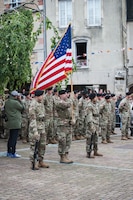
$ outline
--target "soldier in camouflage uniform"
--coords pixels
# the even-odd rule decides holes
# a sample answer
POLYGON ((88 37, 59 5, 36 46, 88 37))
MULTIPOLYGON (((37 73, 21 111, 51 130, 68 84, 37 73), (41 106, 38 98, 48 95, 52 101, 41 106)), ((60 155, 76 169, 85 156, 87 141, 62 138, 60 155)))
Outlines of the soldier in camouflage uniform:
POLYGON ((121 139, 123 140, 132 139, 129 137, 128 130, 129 126, 130 128, 130 105, 129 101, 131 97, 131 93, 129 92, 127 92, 126 95, 127 96, 123 99, 121 101, 119 105, 119 111, 121 119, 122 125, 121 132, 122 136, 121 139))
POLYGON ((28 140, 29 135, 28 137, 29 133, 29 107, 31 102, 31 98, 29 92, 27 91, 25 91, 24 98, 22 101, 24 105, 25 108, 22 114, 22 126, 21 131, 22 141, 25 145, 27 143, 29 139, 28 140))
POLYGON ((53 125, 54 123, 53 133, 54 139, 54 143, 58 143, 58 140, 57 142, 58 138, 57 131, 57 126, 59 119, 58 120, 58 115, 55 104, 56 101, 59 100, 58 92, 56 88, 54 90, 53 101, 54 99, 53 108, 53 123, 54 121, 53 125))
POLYGON ((105 101, 102 102, 99 107, 100 113, 101 114, 100 117, 101 118, 100 121, 101 130, 102 138, 102 143, 105 144, 110 143, 114 143, 110 140, 111 130, 111 106, 110 99, 110 95, 106 95, 105 97, 105 101))
POLYGON ((111 102, 110 100, 111 104, 111 110, 112 108, 111 115, 111 130, 112 134, 117 134, 114 132, 115 130, 116 117, 115 113, 116 103, 116 99, 115 94, 111 94, 111 102))
POLYGON ((73 135, 72 136, 72 140, 76 140, 76 139, 78 135, 77 131, 79 126, 78 127, 79 119, 79 112, 78 99, 79 91, 78 90, 74 90, 74 93, 72 97, 71 96, 72 104, 72 131, 73 135))
POLYGON ((82 96, 79 100, 79 105, 78 103, 79 107, 79 120, 78 125, 79 123, 78 133, 76 134, 80 134, 76 136, 76 139, 83 139, 85 136, 85 131, 86 133, 85 126, 86 128, 85 122, 85 118, 87 114, 86 112, 87 110, 87 102, 86 95, 87 95, 86 91, 83 91, 82 94, 82 96))
POLYGON ((87 126, 86 129, 86 147, 87 157, 90 158, 94 158, 96 156, 103 156, 102 154, 98 153, 98 144, 99 128, 99 110, 97 102, 97 97, 95 93, 91 93, 89 96, 90 100, 91 100, 88 104, 87 108, 86 125, 87 126), (94 156, 92 155, 91 154, 92 150, 94 150, 94 156))
POLYGON ((54 104, 53 93, 52 95, 53 91, 51 86, 50 88, 47 89, 47 92, 45 96, 44 97, 44 104, 46 113, 44 114, 46 114, 45 119, 45 129, 47 137, 47 143, 55 144, 56 143, 55 139, 55 135, 53 135, 54 133, 53 129, 54 125, 53 117, 53 113, 54 107, 53 109, 54 104))
POLYGON ((35 96, 30 105, 29 110, 29 134, 30 148, 31 152, 30 153, 30 157, 31 165, 33 165, 34 154, 35 146, 36 141, 39 141, 38 150, 38 159, 39 163, 36 163, 35 168, 37 171, 40 167, 45 168, 50 168, 48 167, 50 166, 43 162, 46 146, 46 140, 45 123, 45 118, 44 120, 45 114, 45 110, 43 102, 43 91, 39 90, 36 90, 35 92, 35 96))
POLYGON ((69 151, 72 139, 71 126, 71 115, 70 111, 71 103, 70 101, 67 101, 67 95, 65 90, 61 90, 60 92, 59 90, 59 95, 60 99, 55 102, 56 109, 58 114, 59 121, 58 122, 57 128, 58 140, 58 153, 60 156, 60 163, 62 163, 69 164, 74 162, 68 158, 69 151))

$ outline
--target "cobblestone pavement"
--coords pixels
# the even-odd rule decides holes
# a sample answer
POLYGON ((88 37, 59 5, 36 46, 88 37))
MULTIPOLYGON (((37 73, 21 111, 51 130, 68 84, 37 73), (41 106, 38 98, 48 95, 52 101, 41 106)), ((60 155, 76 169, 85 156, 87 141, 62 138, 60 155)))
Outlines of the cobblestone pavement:
POLYGON ((17 159, 9 158, 5 157, 6 146, 6 142, 4 139, 0 139, 0 200, 133 200, 133 140, 124 141, 120 140, 120 131, 117 127, 117 135, 112 135, 111 138, 114 142, 113 144, 101 144, 101 140, 99 137, 99 152, 103 153, 104 157, 97 157, 94 159, 90 159, 86 158, 85 145, 85 140, 73 141, 72 144, 70 154, 70 158, 73 159, 74 163, 69 165, 61 164, 59 162, 59 157, 57 153, 57 145, 47 145, 45 160, 51 167, 47 169, 41 169, 38 171, 33 171, 30 169, 29 154, 29 145, 25 145, 20 141, 18 141, 17 146, 17 152, 23 156, 17 159))

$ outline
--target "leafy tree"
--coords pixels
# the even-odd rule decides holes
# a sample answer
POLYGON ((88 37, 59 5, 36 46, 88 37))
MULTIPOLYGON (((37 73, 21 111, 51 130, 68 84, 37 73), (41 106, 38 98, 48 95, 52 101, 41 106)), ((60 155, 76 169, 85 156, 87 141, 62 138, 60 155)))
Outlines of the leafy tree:
POLYGON ((34 47, 38 35, 40 34, 41 30, 41 25, 39 28, 36 32, 31 32, 33 31, 34 23, 32 13, 32 11, 20 8, 20 9, 15 11, 4 14, 0 17, 0 92, 2 92, 4 88, 4 87, 8 87, 10 90, 14 89, 18 89, 26 82, 30 82, 31 75, 30 56, 34 47))

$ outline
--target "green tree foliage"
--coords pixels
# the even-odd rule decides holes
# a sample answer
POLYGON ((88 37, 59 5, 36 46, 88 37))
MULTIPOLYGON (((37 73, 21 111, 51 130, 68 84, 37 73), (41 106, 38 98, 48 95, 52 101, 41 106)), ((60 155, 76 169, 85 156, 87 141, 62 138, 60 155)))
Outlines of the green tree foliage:
POLYGON ((40 34, 41 30, 41 26, 34 34, 33 30, 34 24, 32 13, 32 11, 24 9, 21 8, 21 9, 14 11, 10 13, 4 14, 0 17, 0 92, 2 92, 4 88, 4 87, 8 87, 10 90, 14 89, 18 89, 26 82, 30 82, 31 75, 30 56, 34 47, 37 37, 40 34))

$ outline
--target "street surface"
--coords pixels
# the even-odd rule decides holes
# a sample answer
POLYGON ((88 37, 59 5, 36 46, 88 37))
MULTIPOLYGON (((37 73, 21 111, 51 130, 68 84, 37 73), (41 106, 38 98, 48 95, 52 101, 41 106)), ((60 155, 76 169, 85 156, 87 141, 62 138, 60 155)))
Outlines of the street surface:
POLYGON ((70 158, 75 162, 72 164, 67 164, 69 165, 59 163, 59 157, 57 151, 57 145, 48 144, 46 149, 45 160, 51 167, 47 169, 41 169, 37 171, 30 170, 29 153, 29 144, 22 144, 22 141, 18 141, 17 146, 17 153, 21 154, 22 158, 6 158, 6 143, 7 143, 5 139, 0 139, 0 200, 133 200, 133 140, 122 141, 119 128, 117 128, 115 132, 117 132, 117 135, 112 135, 111 140, 115 142, 112 144, 101 144, 101 138, 99 138, 99 152, 103 154, 103 157, 97 157, 94 159, 90 159, 86 158, 86 153, 85 148, 86 140, 81 140, 73 141, 70 152, 70 158))

